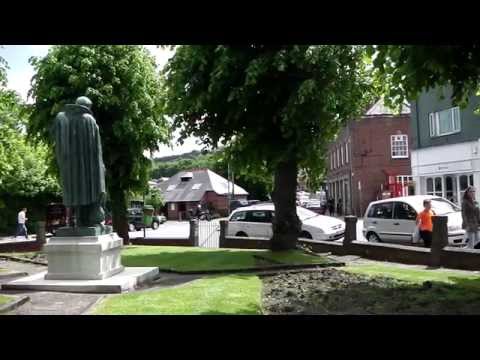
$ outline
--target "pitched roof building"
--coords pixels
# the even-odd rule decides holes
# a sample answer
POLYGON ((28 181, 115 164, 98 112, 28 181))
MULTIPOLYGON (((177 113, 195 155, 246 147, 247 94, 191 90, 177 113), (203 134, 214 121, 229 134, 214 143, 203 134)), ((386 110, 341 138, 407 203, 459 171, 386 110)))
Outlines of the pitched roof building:
MULTIPOLYGON (((228 194, 232 192, 232 183, 221 176, 208 169, 197 169, 189 171, 183 171, 178 173, 167 180, 157 185, 162 194, 166 204, 165 209, 168 220, 183 220, 189 218, 189 212, 197 209, 198 204, 205 208, 222 216, 228 215, 228 194)), ((233 186, 234 199, 246 199, 248 195, 247 191, 237 185, 233 186)))

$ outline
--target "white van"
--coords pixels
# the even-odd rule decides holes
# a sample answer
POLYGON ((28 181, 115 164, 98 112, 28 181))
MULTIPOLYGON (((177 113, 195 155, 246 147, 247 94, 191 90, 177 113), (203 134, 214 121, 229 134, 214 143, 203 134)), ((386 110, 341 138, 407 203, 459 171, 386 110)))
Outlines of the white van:
POLYGON ((466 245, 465 236, 465 232, 462 228, 462 221, 461 210, 458 206, 447 200, 437 196, 417 195, 411 196, 394 198, 377 201, 370 203, 366 211, 364 218, 363 234, 369 242, 390 242, 408 244, 412 244, 412 237, 415 229, 417 214, 424 209, 423 202, 426 199, 430 199, 432 204, 432 210, 438 215, 443 215, 448 216, 448 240, 450 246, 462 246, 466 245))

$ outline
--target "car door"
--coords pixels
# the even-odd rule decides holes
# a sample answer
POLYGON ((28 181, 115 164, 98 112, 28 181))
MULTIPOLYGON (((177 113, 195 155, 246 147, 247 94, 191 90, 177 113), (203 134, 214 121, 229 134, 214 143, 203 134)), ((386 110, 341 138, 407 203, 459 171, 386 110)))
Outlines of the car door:
POLYGON ((379 236, 382 241, 391 241, 391 232, 393 216, 393 202, 386 202, 382 203, 373 204, 368 213, 365 226, 368 232, 374 232, 379 236))
POLYGON ((410 205, 404 202, 398 201, 394 203, 393 224, 391 231, 392 234, 391 237, 394 242, 410 244, 412 239, 412 235, 415 229, 415 225, 417 213, 410 205))
POLYGON ((232 215, 229 220, 228 225, 228 229, 227 231, 229 236, 236 236, 239 232, 243 232, 247 234, 248 235, 247 229, 247 225, 246 221, 247 217, 247 212, 245 211, 238 211, 232 215))
POLYGON ((248 233, 247 233, 250 237, 254 237, 269 238, 269 234, 271 231, 271 223, 270 212, 265 210, 252 210, 247 212, 247 227, 248 233))

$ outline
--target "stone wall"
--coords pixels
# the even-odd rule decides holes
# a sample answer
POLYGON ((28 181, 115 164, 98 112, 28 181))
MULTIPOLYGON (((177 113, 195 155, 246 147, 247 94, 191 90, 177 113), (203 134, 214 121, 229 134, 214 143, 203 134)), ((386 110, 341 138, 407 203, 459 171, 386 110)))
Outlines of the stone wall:
MULTIPOLYGON (((468 270, 480 270, 480 250, 448 247, 447 216, 437 216, 433 218, 434 226, 432 248, 382 243, 373 243, 356 241, 356 224, 357 218, 353 216, 345 216, 346 225, 345 238, 343 243, 327 241, 315 241, 307 239, 299 239, 299 244, 306 246, 314 252, 323 253, 330 253, 336 255, 354 255, 373 260, 438 267, 468 270)), ((228 221, 221 220, 220 247, 231 248, 264 249, 269 248, 269 240, 260 238, 250 238, 227 236, 228 221)))

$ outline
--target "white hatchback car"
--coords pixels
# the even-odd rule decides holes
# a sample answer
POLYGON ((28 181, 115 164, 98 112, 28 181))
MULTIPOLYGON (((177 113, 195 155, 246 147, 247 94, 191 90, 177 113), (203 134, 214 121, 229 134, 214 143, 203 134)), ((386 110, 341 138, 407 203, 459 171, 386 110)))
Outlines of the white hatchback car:
MULTIPOLYGON (((228 230, 228 236, 234 236, 271 238, 273 234, 272 225, 272 219, 274 216, 274 205, 270 203, 266 204, 262 204, 246 207, 236 209, 229 217, 228 230)), ((297 214, 302 224, 302 231, 299 237, 316 240, 328 240, 332 241, 344 238, 345 228, 345 222, 336 218, 327 216, 320 215, 304 208, 297 206, 297 214)))
POLYGON ((408 244, 412 244, 412 239, 416 224, 417 214, 424 209, 423 202, 426 199, 430 199, 432 204, 432 210, 438 215, 444 215, 448 216, 448 237, 449 245, 458 246, 465 245, 465 232, 462 228, 462 218, 460 208, 456 205, 445 199, 437 196, 419 195, 393 198, 373 202, 369 204, 364 217, 363 233, 366 239, 371 242, 378 242, 382 241, 408 244))

